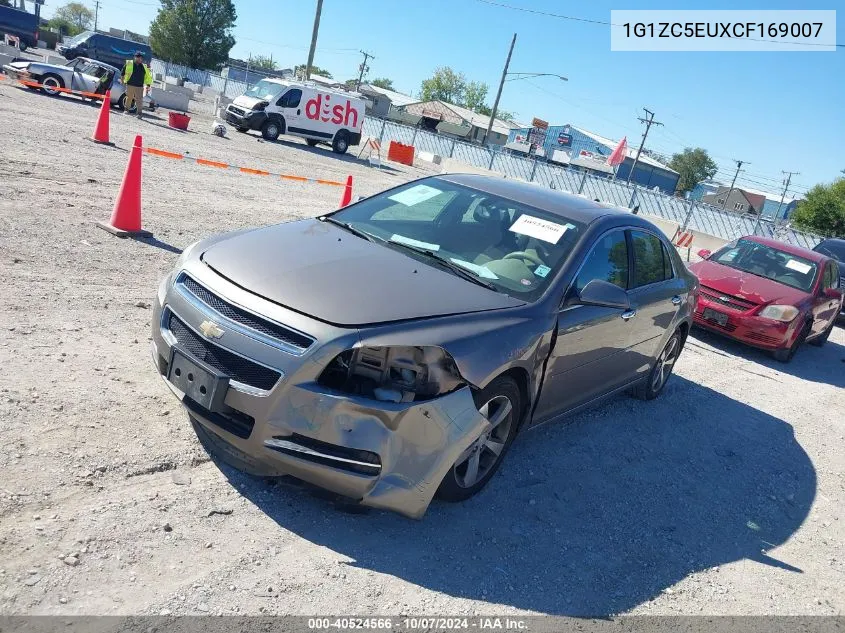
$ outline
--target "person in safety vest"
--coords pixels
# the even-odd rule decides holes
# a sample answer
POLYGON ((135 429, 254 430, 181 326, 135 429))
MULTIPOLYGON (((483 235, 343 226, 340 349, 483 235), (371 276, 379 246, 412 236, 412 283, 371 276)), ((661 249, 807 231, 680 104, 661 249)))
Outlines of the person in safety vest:
POLYGON ((143 97, 145 93, 149 93, 150 86, 152 85, 152 73, 149 67, 144 64, 143 53, 137 50, 133 60, 127 60, 123 69, 123 82, 126 86, 126 90, 125 107, 128 112, 132 111, 133 103, 138 118, 141 119, 143 110, 143 97))

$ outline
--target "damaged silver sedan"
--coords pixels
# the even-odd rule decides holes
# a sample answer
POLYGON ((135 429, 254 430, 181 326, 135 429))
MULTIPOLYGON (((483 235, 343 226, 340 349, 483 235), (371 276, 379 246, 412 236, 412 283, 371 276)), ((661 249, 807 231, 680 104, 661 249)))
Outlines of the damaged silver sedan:
POLYGON ((470 175, 448 175, 410 182, 322 217, 217 236, 189 246, 158 289, 153 322, 153 358, 159 372, 184 405, 204 446, 224 461, 244 471, 265 476, 290 475, 369 506, 390 509, 415 518, 422 516, 435 495, 450 501, 464 500, 482 489, 496 471, 519 430, 558 418, 624 389, 648 400, 660 394, 682 349, 690 326, 697 285, 664 235, 645 219, 534 185, 470 175))

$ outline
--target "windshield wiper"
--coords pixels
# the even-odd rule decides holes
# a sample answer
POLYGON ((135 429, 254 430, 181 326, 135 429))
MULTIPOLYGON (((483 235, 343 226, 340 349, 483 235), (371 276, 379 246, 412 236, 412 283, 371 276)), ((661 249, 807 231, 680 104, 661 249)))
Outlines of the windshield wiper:
POLYGON ((332 217, 320 217, 320 221, 332 223, 345 229, 351 233, 368 241, 372 242, 376 241, 377 237, 358 228, 348 222, 344 222, 337 220, 332 217))
POLYGON ((498 291, 495 285, 484 280, 471 271, 439 255, 432 250, 397 241, 390 239, 388 243, 405 248, 424 255, 468 281, 472 282, 491 290, 498 291))

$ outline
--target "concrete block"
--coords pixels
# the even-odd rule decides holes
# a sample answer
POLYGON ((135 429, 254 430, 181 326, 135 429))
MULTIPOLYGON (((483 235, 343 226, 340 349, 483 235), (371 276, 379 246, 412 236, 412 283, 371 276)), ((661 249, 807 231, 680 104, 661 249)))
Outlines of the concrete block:
POLYGON ((155 87, 151 87, 151 97, 160 107, 181 112, 187 112, 189 105, 189 99, 187 95, 170 91, 155 87))
POLYGON ((194 91, 189 88, 181 86, 178 86, 167 83, 164 89, 169 92, 186 96, 188 100, 193 99, 194 91))
POLYGON ((417 158, 423 161, 429 162, 438 165, 440 165, 442 161, 442 157, 436 154, 429 152, 424 152, 422 151, 417 153, 417 158))
POLYGON ((506 177, 504 173, 489 170, 465 163, 452 158, 444 158, 441 162, 441 169, 442 173, 467 173, 503 177, 506 177))
POLYGON ((202 94, 203 90, 203 86, 192 82, 185 82, 184 87, 191 90, 195 93, 202 94))
POLYGON ((14 56, 10 55, 0 52, 0 67, 1 67, 12 62, 14 58, 14 56))

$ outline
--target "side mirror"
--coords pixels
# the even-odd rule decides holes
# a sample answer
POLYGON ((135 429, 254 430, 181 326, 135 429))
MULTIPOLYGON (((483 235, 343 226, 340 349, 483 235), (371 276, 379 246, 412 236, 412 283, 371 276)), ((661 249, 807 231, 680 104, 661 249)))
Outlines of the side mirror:
POLYGON ((703 259, 707 259, 711 256, 712 252, 710 250, 706 249, 702 249, 697 252, 697 255, 703 259))
POLYGON ((587 283, 578 296, 578 303, 585 305, 589 305, 622 309, 627 310, 630 306, 629 298, 626 291, 619 287, 607 281, 595 279, 587 283))

